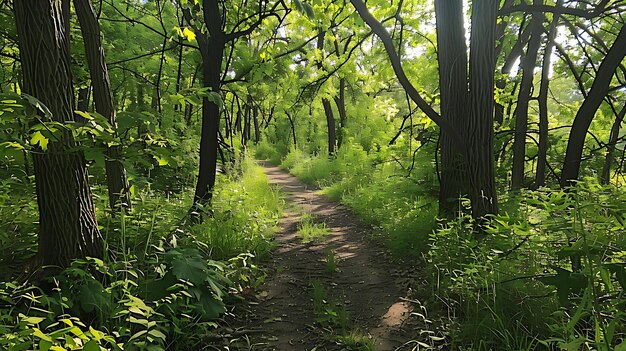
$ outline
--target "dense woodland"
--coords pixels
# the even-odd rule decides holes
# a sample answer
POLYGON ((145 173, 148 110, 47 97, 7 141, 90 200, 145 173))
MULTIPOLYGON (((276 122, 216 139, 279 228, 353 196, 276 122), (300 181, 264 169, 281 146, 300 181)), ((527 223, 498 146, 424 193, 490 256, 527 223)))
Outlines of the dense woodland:
MULTIPOLYGON (((263 350, 254 337, 229 326, 246 324, 238 309, 254 298, 273 273, 264 266, 266 257, 272 254, 286 202, 281 188, 270 185, 258 159, 281 167, 349 209, 372 230, 366 239, 390 253, 392 264, 415 268, 408 298, 421 303, 412 315, 423 323, 399 350, 626 350, 626 134, 621 127, 626 113, 626 0, 261 0, 0 0, 0 350, 263 350)), ((328 307, 316 308, 310 324, 323 327, 335 350, 376 350, 372 337, 339 323, 337 312, 328 307)), ((314 236, 325 227, 309 219, 298 228, 314 236)), ((312 302, 324 302, 313 283, 312 302)), ((335 264, 331 252, 326 264, 335 264)))

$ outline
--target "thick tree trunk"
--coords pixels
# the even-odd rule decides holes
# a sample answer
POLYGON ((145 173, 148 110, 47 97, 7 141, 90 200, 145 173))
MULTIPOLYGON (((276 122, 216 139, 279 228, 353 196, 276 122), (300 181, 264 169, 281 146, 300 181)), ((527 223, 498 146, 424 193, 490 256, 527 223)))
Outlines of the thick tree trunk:
MULTIPOLYGON (((467 122, 464 118, 467 107, 468 86, 467 81, 467 48, 465 42, 465 36, 463 4, 461 0, 437 0, 435 2, 439 72, 439 79, 441 95, 440 111, 442 117, 461 128, 467 122)), ((441 216, 451 216, 457 211, 459 198, 467 193, 466 175, 462 152, 458 147, 450 134, 441 130, 440 139, 440 153, 441 157, 439 203, 439 211, 441 216)))
MULTIPOLYGON (((64 133, 61 141, 50 140, 47 150, 41 150, 33 155, 37 197, 40 215, 39 222, 39 252, 45 265, 65 267, 74 259, 88 256, 103 257, 103 240, 98 229, 83 152, 77 147, 71 133, 64 133)), ((23 91, 39 99, 52 112, 51 121, 63 123, 74 119, 74 98, 67 41, 67 37, 61 17, 61 1, 47 0, 17 0, 13 1, 20 48, 20 55, 24 80, 23 91)))
POLYGON ((497 193, 495 183, 493 144, 494 85, 495 57, 495 31, 499 0, 483 0, 473 2, 471 18, 471 34, 469 67, 470 71, 470 119, 467 126, 468 162, 470 185, 470 197, 472 205, 472 214, 474 218, 480 218, 488 214, 497 214, 498 208, 497 193))
POLYGON ((585 139, 591 123, 598 109, 609 90, 609 86, 617 67, 626 55, 626 26, 622 26, 620 31, 611 48, 602 62, 599 68, 589 93, 580 107, 575 117, 569 136, 567 148, 560 181, 562 187, 572 186, 579 176, 585 139))
MULTIPOLYGON (((535 188, 545 186, 545 176, 547 164, 548 140, 548 129, 549 125, 548 114, 548 107, 547 103, 549 88, 549 78, 551 63, 551 58, 554 46, 554 42, 557 30, 557 26, 559 19, 559 15, 555 15, 550 25, 547 41, 542 63, 542 71, 539 95, 538 97, 539 111, 539 136, 538 149, 537 166, 535 180, 535 188)), ((555 6, 559 7, 562 6, 564 0, 558 0, 555 6)))
MULTIPOLYGON (((521 59, 521 67, 523 72, 522 79, 515 111, 515 131, 513 149, 513 163, 511 181, 511 189, 519 189, 524 186, 525 164, 525 151, 528 126, 528 110, 533 88, 534 72, 536 65, 538 53, 540 47, 543 30, 542 20, 543 16, 539 13, 533 13, 531 22, 529 26, 532 32, 525 56, 521 59)), ((542 5, 543 0, 535 0, 533 5, 542 5)))
MULTIPOLYGON (((85 53, 91 78, 96 112, 108 119, 110 124, 115 128, 117 124, 110 81, 103 48, 98 21, 90 0, 74 0, 75 8, 80 25, 85 47, 85 53)), ((127 207, 131 205, 129 188, 126 171, 120 160, 122 152, 120 145, 107 147, 107 159, 105 164, 110 206, 113 211, 118 211, 121 205, 127 207)))

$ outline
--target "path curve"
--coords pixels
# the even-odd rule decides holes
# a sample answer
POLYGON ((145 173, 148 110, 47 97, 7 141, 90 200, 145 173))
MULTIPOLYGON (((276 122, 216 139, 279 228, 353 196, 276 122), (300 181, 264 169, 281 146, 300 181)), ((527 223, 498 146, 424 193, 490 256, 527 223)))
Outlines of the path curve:
POLYGON ((368 238, 369 228, 361 224, 348 208, 333 202, 281 169, 262 162, 270 183, 282 189, 285 194, 286 210, 280 222, 280 232, 275 235, 276 249, 271 253, 267 263, 270 271, 268 278, 256 296, 256 300, 250 303, 247 325, 256 328, 260 328, 261 332, 251 336, 255 350, 341 350, 346 349, 330 337, 333 333, 332 327, 325 327, 316 322, 312 304, 312 281, 318 281, 327 290, 328 299, 340 303, 348 311, 351 333, 372 337, 378 350, 396 350, 416 332, 405 326, 411 314, 411 304, 404 298, 407 290, 396 286, 396 265, 388 261, 389 255, 379 246, 368 238), (322 220, 331 233, 322 240, 304 243, 298 232, 298 224, 303 213, 309 213, 322 220), (325 260, 330 249, 338 259, 337 271, 329 274, 325 260))

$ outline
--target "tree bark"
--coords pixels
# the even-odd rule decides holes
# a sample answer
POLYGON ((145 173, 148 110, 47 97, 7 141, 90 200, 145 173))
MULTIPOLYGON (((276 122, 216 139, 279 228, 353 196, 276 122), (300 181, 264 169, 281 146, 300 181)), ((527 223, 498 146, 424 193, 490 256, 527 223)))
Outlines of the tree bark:
MULTIPOLYGON (((220 107, 213 101, 204 96, 202 107, 202 117, 199 170, 197 182, 191 214, 196 215, 206 211, 201 209, 202 206, 209 205, 212 199, 216 178, 218 150, 218 135, 220 120, 220 107)), ((222 12, 218 0, 206 0, 201 3, 203 16, 209 33, 196 30, 196 35, 202 58, 203 86, 210 88, 211 92, 219 94, 221 87, 221 72, 222 60, 226 42, 226 36, 223 30, 222 12)), ((191 23, 192 17, 188 10, 183 10, 187 21, 191 23)))
MULTIPOLYGON (((549 28, 547 41, 542 63, 542 71, 539 95, 538 94, 539 114, 539 136, 538 149, 537 166, 535 180, 535 187, 537 188, 545 186, 545 176, 547 163, 548 141, 548 129, 549 125, 548 114, 548 107, 547 103, 549 88, 549 76, 551 64, 551 58, 554 47, 559 16, 555 14, 549 28)), ((562 6, 564 0, 557 0, 556 7, 562 6)))
POLYGON ((610 83, 617 68, 626 54, 626 26, 623 25, 611 48, 602 62, 587 96, 577 112, 569 135, 567 148, 560 181, 562 188, 573 185, 579 176, 585 139, 594 116, 608 92, 610 83))
POLYGON ((328 147, 328 152, 329 156, 333 156, 335 154, 336 136, 335 118, 333 113, 331 104, 329 100, 323 97, 322 102, 327 123, 328 147))
MULTIPOLYGON (((528 110, 533 88, 534 72, 535 69, 543 31, 542 18, 544 17, 539 13, 533 13, 530 25, 531 35, 525 56, 521 59, 521 67, 523 72, 522 79, 515 111, 515 130, 513 148, 513 163, 511 181, 511 189, 519 189, 524 187, 526 138, 528 127, 528 110)), ((544 0, 535 0, 534 5, 541 5, 544 0)))
MULTIPOLYGON (((110 80, 106 63, 98 21, 90 0, 74 0, 75 8, 80 25, 85 48, 85 53, 91 78, 91 84, 93 88, 93 96, 96 112, 107 118, 114 130, 117 125, 110 80)), ((129 188, 126 172, 121 160, 122 149, 120 145, 107 147, 106 155, 107 159, 105 165, 110 207, 114 212, 119 210, 121 206, 130 208, 131 202, 129 188)))
POLYGON ((499 0, 483 0, 473 2, 471 18, 471 33, 469 66, 470 74, 470 118, 467 127, 468 158, 467 159, 470 176, 470 197, 472 205, 472 214, 474 218, 480 218, 488 214, 497 214, 498 208, 497 193, 495 183, 493 146, 494 85, 495 61, 495 32, 499 0))
MULTIPOLYGON (((73 258, 103 257, 104 244, 97 224, 84 156, 70 132, 64 132, 60 140, 50 140, 47 150, 40 150, 33 155, 37 199, 39 210, 39 253, 45 265, 64 267, 68 266, 73 258)), ((71 75, 70 60, 67 43, 68 37, 61 16, 61 0, 15 0, 14 6, 24 84, 22 91, 39 99, 51 112, 51 118, 42 115, 42 119, 62 123, 74 120, 74 96, 71 75)))
MULTIPOLYGON (((467 49, 465 41, 465 36, 463 4, 461 0, 437 0, 435 3, 437 39, 439 70, 439 83, 441 95, 440 112, 442 117, 461 128, 466 122, 464 118, 467 105, 468 86, 467 77, 467 49)), ((466 174, 462 151, 458 149, 451 135, 441 129, 440 136, 440 155, 441 159, 439 199, 439 212, 442 217, 451 216, 458 210, 458 199, 467 193, 466 174)))

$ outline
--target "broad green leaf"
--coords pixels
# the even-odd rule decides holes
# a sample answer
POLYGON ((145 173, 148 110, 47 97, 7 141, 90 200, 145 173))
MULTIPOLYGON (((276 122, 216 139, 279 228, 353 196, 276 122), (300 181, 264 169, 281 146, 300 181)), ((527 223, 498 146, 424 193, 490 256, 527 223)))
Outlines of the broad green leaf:
POLYGON ((45 150, 46 152, 49 141, 49 139, 43 135, 40 131, 36 131, 31 135, 30 144, 34 146, 40 145, 39 146, 44 152, 45 150))
POLYGON ((34 332, 33 331, 33 336, 34 336, 41 339, 46 341, 50 342, 54 341, 48 335, 44 334, 41 330, 37 328, 33 328, 34 332))

